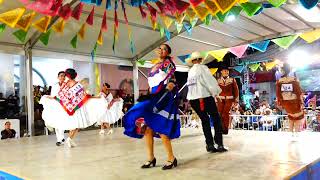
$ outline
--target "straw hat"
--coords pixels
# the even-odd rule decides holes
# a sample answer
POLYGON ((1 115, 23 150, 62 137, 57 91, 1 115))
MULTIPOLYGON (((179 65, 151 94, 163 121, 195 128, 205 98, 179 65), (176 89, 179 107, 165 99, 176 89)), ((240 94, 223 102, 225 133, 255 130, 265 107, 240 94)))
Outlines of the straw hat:
POLYGON ((193 52, 190 56, 190 57, 185 60, 185 61, 188 66, 192 66, 193 65, 192 61, 198 59, 202 58, 203 59, 202 62, 204 61, 205 57, 199 52, 193 52))

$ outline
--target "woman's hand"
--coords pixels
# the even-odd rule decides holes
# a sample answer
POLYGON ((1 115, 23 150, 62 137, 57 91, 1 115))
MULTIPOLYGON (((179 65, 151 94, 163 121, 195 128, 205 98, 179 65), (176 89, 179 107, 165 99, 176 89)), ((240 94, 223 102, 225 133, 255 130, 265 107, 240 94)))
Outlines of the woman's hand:
POLYGON ((175 85, 173 82, 170 82, 168 83, 166 88, 170 91, 172 91, 174 89, 175 85))

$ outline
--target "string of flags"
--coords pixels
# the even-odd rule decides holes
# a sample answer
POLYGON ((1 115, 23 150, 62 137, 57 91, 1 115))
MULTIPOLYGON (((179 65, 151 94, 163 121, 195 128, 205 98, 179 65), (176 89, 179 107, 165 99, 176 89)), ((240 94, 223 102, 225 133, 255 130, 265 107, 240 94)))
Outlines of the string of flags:
MULTIPOLYGON (((96 43, 101 46, 103 43, 103 35, 107 30, 107 24, 106 11, 110 11, 114 10, 114 16, 113 39, 112 47, 115 52, 116 44, 119 37, 118 5, 121 4, 128 32, 129 47, 133 54, 135 50, 131 28, 129 24, 123 0, 105 0, 82 0, 72 8, 70 4, 64 4, 62 0, 19 0, 23 7, 10 10, 0 14, 0 23, 1 21, 0 32, 4 31, 6 26, 18 29, 12 33, 20 43, 25 41, 30 28, 31 27, 42 33, 41 37, 41 41, 44 45, 48 45, 52 32, 63 33, 66 24, 71 18, 79 22, 83 11, 84 6, 93 6, 84 23, 78 23, 82 25, 79 30, 70 41, 72 47, 77 49, 78 35, 81 40, 85 39, 85 30, 94 24, 94 20, 95 8, 100 7, 105 8, 103 19, 96 43), (59 20, 52 26, 53 31, 48 30, 54 16, 59 16, 59 20), (38 19, 34 19, 38 14, 43 15, 38 19)), ((186 31, 191 36, 193 27, 194 28, 198 21, 202 21, 205 25, 210 25, 213 19, 223 22, 229 16, 239 16, 242 11, 250 17, 259 14, 269 8, 277 8, 284 4, 288 0, 268 0, 267 2, 257 3, 246 0, 175 0, 128 0, 128 4, 138 9, 143 19, 150 19, 151 23, 153 29, 159 31, 161 37, 166 37, 168 41, 172 37, 170 29, 174 24, 179 33, 184 27, 186 31)), ((318 0, 299 0, 299 2, 305 9, 311 9, 317 5, 318 0)), ((274 41, 273 42, 284 48, 288 48, 284 46, 298 37, 286 37, 286 39, 274 41), (281 44, 287 40, 288 43, 281 44)), ((251 44, 248 46, 262 51, 268 46, 269 41, 265 41, 260 44, 251 44)), ((218 60, 221 60, 226 52, 226 50, 210 51, 210 55, 216 56, 218 60)), ((242 56, 242 53, 245 46, 228 49, 238 56, 242 56)), ((306 34, 300 37, 308 40, 305 41, 314 41, 310 37, 318 36, 318 32, 312 32, 312 34, 306 34)), ((5 0, 0 0, 0 5, 4 4, 5 0)))

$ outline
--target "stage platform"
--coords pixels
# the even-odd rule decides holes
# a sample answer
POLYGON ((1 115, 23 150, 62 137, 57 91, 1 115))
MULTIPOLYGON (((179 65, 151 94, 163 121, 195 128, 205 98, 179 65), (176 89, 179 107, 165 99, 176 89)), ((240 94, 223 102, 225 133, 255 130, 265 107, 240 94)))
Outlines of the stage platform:
POLYGON ((282 179, 314 160, 320 157, 320 133, 303 132, 297 141, 292 141, 290 136, 286 133, 282 132, 234 131, 224 138, 225 144, 231 151, 221 154, 217 153, 213 154, 207 153, 205 149, 204 140, 201 129, 182 129, 183 136, 179 139, 173 141, 174 152, 178 160, 178 167, 168 171, 162 171, 161 166, 166 162, 166 155, 160 139, 155 142, 155 152, 157 160, 157 167, 145 170, 139 169, 146 159, 146 154, 143 140, 128 138, 122 134, 122 129, 118 127, 113 135, 100 136, 97 130, 80 132, 76 140, 78 147, 70 149, 66 147, 56 147, 55 142, 55 136, 42 136, 12 140, 0 140, 0 170, 26 179, 39 180, 113 180, 132 179, 139 180, 148 179, 159 180, 179 179, 209 180, 235 180, 282 179))

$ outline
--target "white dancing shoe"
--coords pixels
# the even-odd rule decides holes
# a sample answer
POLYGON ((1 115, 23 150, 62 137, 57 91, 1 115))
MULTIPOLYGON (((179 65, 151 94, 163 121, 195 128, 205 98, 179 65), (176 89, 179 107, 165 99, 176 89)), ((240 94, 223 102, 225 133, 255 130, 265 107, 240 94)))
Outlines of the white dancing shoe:
POLYGON ((109 135, 113 134, 113 129, 110 129, 107 133, 107 135, 109 135))
POLYGON ((72 148, 71 139, 69 138, 67 138, 66 143, 66 145, 70 148, 72 148))
POLYGON ((99 134, 102 135, 106 134, 105 133, 105 130, 100 130, 99 134))
POLYGON ((70 142, 72 147, 76 147, 77 145, 71 138, 70 142))

